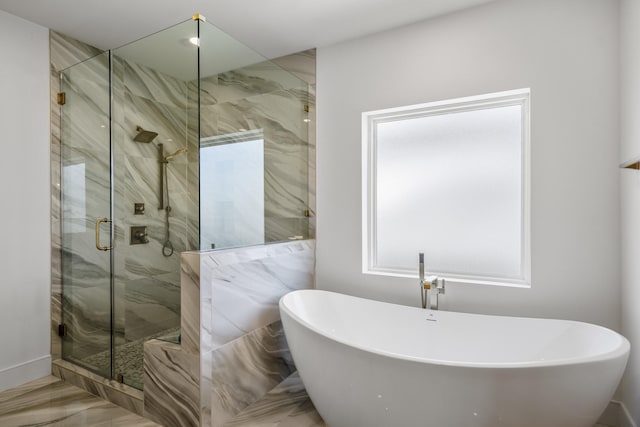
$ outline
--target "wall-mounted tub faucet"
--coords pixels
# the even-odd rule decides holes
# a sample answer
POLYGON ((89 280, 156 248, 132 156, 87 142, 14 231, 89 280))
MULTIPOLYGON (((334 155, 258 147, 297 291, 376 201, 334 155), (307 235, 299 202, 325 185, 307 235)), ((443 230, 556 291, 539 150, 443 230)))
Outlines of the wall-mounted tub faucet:
POLYGON ((419 255, 419 277, 422 308, 428 308, 432 310, 438 310, 438 296, 445 293, 445 279, 439 277, 434 275, 425 278, 424 271, 424 253, 420 252, 419 255))

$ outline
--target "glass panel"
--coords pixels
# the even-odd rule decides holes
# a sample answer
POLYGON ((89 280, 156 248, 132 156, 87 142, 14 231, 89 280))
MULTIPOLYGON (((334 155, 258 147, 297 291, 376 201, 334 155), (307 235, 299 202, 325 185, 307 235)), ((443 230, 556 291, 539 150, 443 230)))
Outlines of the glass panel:
POLYGON ((114 187, 114 216, 116 226, 114 256, 115 290, 114 375, 122 374, 125 384, 142 389, 143 342, 156 337, 178 342, 180 321, 180 253, 198 248, 198 204, 192 200, 190 187, 198 188, 197 167, 197 101, 189 90, 188 84, 197 77, 197 46, 188 40, 197 36, 197 22, 189 20, 113 51, 114 187), (136 205, 144 204, 144 210, 135 210, 136 205), (136 240, 136 232, 142 233, 141 238, 136 240))
MULTIPOLYGON (((216 167, 204 153, 213 141, 226 141, 225 144, 245 144, 244 133, 261 134, 263 151, 262 170, 263 181, 261 190, 262 207, 255 206, 251 208, 261 210, 259 219, 239 204, 234 207, 203 198, 247 190, 243 188, 230 189, 224 180, 214 180, 208 183, 206 191, 201 191, 201 249, 221 248, 305 238, 309 237, 309 222, 306 213, 308 206, 308 116, 309 92, 307 83, 251 50, 209 24, 202 22, 200 27, 201 71, 200 76, 201 128, 201 174, 208 177, 216 167), (233 236, 225 232, 217 236, 212 229, 221 224, 232 224, 235 229, 253 229, 251 237, 240 233, 233 236), (256 234, 260 228, 264 229, 261 237, 256 234)), ((239 164, 248 160, 248 154, 239 148, 228 152, 228 162, 239 164)), ((246 179, 254 179, 255 175, 248 174, 246 179)), ((240 198, 235 198, 233 203, 240 203, 240 198)))
MULTIPOLYGON (((110 156, 109 133, 109 56, 106 52, 62 72, 61 89, 66 95, 66 104, 61 108, 62 174, 62 227, 63 321, 67 328, 62 347, 63 358, 85 367, 107 378, 111 376, 111 319, 110 252, 96 250, 95 226, 97 218, 110 217, 110 156)), ((110 225, 106 223, 101 226, 100 241, 103 246, 110 245, 110 225)))

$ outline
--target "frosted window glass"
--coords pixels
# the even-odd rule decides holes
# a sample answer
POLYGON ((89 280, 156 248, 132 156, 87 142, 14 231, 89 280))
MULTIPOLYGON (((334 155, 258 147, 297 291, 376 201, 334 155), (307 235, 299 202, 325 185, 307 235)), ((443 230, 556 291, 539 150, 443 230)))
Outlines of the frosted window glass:
POLYGON ((63 166, 63 225, 64 233, 80 233, 85 232, 86 211, 85 166, 84 162, 63 166))
POLYGON ((200 151, 200 161, 202 166, 200 172, 201 200, 201 238, 203 247, 235 247, 264 243, 264 144, 262 139, 203 147, 200 151))
POLYGON ((371 123, 375 164, 369 165, 371 181, 369 206, 370 216, 368 254, 370 269, 393 273, 417 274, 418 252, 425 252, 425 267, 428 272, 450 278, 521 283, 526 279, 525 223, 523 117, 523 103, 512 105, 492 105, 473 108, 468 107, 433 113, 410 114, 404 113, 395 117, 384 117, 371 123))

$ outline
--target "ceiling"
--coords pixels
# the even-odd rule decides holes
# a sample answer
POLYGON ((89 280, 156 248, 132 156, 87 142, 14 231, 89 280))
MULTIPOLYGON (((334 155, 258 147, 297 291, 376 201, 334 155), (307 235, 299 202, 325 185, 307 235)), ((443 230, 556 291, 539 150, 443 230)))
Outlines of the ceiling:
POLYGON ((314 2, 306 0, 65 0, 0 0, 0 9, 12 14, 62 33, 104 50, 118 47, 190 18, 195 12, 204 15, 208 21, 266 57, 272 58, 314 47, 326 46, 350 39, 430 18, 439 15, 489 2, 495 0, 318 0, 314 2))

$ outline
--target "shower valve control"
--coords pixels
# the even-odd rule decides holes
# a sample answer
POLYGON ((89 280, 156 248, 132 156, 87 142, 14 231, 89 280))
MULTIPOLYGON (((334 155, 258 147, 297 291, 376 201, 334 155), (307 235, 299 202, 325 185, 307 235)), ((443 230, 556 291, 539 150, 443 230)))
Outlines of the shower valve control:
POLYGON ((134 203, 134 214, 137 215, 143 215, 145 212, 145 204, 143 203, 134 203))
POLYGON ((146 244, 149 242, 148 237, 147 230, 147 226, 132 226, 130 229, 130 245, 142 244, 146 244))

